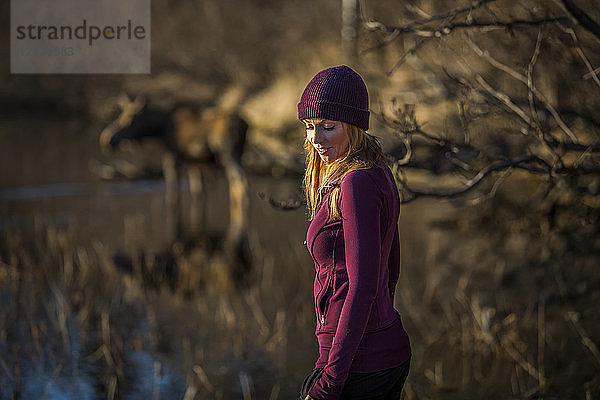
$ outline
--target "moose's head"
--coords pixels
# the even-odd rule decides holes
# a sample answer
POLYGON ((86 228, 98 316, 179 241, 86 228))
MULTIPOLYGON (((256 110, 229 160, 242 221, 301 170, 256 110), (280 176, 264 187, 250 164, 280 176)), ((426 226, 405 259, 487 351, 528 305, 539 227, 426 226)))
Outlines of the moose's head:
POLYGON ((106 153, 118 147, 125 142, 137 142, 145 138, 152 137, 163 138, 169 128, 169 120, 167 116, 164 112, 150 108, 143 97, 139 96, 132 100, 126 94, 122 94, 118 101, 120 112, 119 116, 102 131, 99 139, 102 150, 106 153))

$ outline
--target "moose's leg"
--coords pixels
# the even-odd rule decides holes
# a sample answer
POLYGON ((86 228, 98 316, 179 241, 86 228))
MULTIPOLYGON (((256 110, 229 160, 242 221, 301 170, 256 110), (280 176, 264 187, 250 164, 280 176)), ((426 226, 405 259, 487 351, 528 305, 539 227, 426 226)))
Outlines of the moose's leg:
POLYGON ((188 175, 191 199, 190 206, 190 231, 193 233, 198 233, 203 231, 205 218, 204 214, 205 210, 202 197, 204 188, 202 171, 200 166, 196 165, 188 165, 188 175))
POLYGON ((223 162, 229 185, 229 200, 230 204, 229 209, 229 225, 225 243, 226 256, 236 260, 236 265, 245 262, 247 245, 247 230, 248 208, 248 186, 245 174, 240 164, 230 159, 226 162, 223 162))
POLYGON ((180 171, 176 157, 173 153, 166 153, 163 157, 162 164, 165 181, 165 202, 167 218, 167 228, 170 236, 168 240, 174 241, 182 236, 182 226, 181 209, 180 204, 181 200, 179 190, 179 179, 180 171))

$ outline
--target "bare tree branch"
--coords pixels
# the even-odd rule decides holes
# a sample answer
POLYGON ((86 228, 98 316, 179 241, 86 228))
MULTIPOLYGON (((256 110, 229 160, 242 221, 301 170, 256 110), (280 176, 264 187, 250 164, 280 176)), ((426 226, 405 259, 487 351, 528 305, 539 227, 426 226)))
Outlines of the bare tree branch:
POLYGON ((509 96, 504 93, 499 91, 491 86, 480 74, 474 73, 475 79, 486 91, 499 100, 504 103, 506 107, 512 111, 524 121, 528 126, 533 126, 532 121, 526 113, 518 106, 513 102, 509 96))
POLYGON ((415 22, 415 24, 424 24, 435 21, 445 19, 449 17, 453 17, 463 13, 470 12, 487 4, 496 1, 494 0, 479 0, 470 5, 454 9, 438 14, 434 15, 429 18, 419 21, 415 22))
POLYGON ((458 15, 465 12, 469 12, 486 4, 497 0, 480 0, 469 6, 453 9, 430 17, 422 20, 415 21, 409 24, 401 26, 391 26, 375 21, 366 21, 364 25, 368 30, 380 30, 389 32, 396 31, 403 33, 411 32, 415 33, 418 29, 414 27, 441 20, 452 19, 458 15))
POLYGON ((563 26, 559 23, 559 27, 571 36, 574 43, 576 47, 576 50, 578 54, 587 68, 590 74, 593 78, 596 84, 600 87, 600 80, 592 65, 588 58, 585 54, 582 48, 578 38, 575 32, 572 28, 563 26))
POLYGON ((484 196, 473 199, 471 202, 472 206, 495 197, 497 191, 500 186, 508 177, 512 172, 512 167, 509 167, 502 172, 496 181, 493 185, 490 191, 484 196))
POLYGON ((390 27, 375 21, 368 21, 364 24, 367 29, 372 30, 380 30, 392 33, 384 44, 375 46, 360 53, 362 54, 377 49, 390 42, 397 37, 394 33, 398 32, 401 33, 413 31, 418 33, 414 25, 423 25, 435 21, 444 20, 433 32, 433 34, 423 34, 428 39, 423 39, 418 41, 406 52, 403 55, 393 67, 387 72, 388 77, 403 64, 407 57, 415 53, 418 49, 424 45, 429 38, 436 36, 436 32, 443 32, 452 20, 458 15, 462 13, 471 11, 495 0, 479 0, 469 6, 454 9, 411 24, 404 27, 390 27))
POLYGON ((544 18, 533 20, 517 20, 507 21, 475 22, 457 23, 447 27, 444 32, 434 32, 434 36, 438 36, 442 34, 449 34, 452 30, 459 29, 479 28, 488 31, 496 29, 512 29, 521 26, 530 27, 559 22, 566 22, 565 18, 557 17, 559 18, 544 18))
MULTIPOLYGON (((395 115, 391 118, 381 115, 383 121, 403 143, 393 167, 404 203, 423 197, 450 198, 462 195, 489 181, 491 175, 503 171, 493 179, 491 189, 476 200, 493 197, 504 179, 516 169, 547 176, 548 186, 564 189, 565 185, 573 188, 578 176, 600 174, 600 163, 597 158, 600 148, 595 129, 588 124, 584 131, 579 124, 580 118, 571 123, 578 128, 578 137, 566 121, 570 111, 563 109, 560 113, 536 86, 537 77, 542 70, 547 73, 569 67, 569 54, 556 67, 542 62, 556 63, 545 50, 554 51, 556 46, 575 50, 589 71, 583 79, 591 77, 600 88, 600 75, 585 54, 583 44, 579 40, 566 13, 554 17, 550 9, 541 18, 519 19, 514 15, 499 19, 489 9, 491 17, 460 16, 494 1, 480 0, 466 6, 396 26, 387 25, 374 21, 365 22, 366 29, 385 34, 384 41, 369 49, 363 50, 363 54, 386 45, 405 34, 413 34, 414 42, 398 59, 388 73, 392 74, 412 55, 416 53, 433 38, 440 38, 437 56, 443 57, 442 51, 448 51, 450 56, 440 67, 452 79, 464 87, 467 101, 458 100, 457 116, 464 132, 462 138, 455 135, 437 135, 424 131, 415 119, 408 125, 406 110, 394 104, 395 115), (504 64, 471 40, 471 33, 502 29, 509 31, 514 28, 523 28, 525 36, 534 29, 538 31, 534 47, 524 68, 517 66, 525 49, 519 49, 513 65, 504 64), (509 78, 506 86, 495 85, 491 79, 494 70, 487 67, 485 74, 474 67, 462 48, 462 43, 468 44, 476 55, 526 87, 527 99, 516 98, 512 93, 521 93, 521 86, 514 92, 509 78), (502 114, 502 120, 489 120, 491 129, 489 140, 476 140, 471 146, 470 119, 485 117, 487 113, 471 115, 468 107, 470 99, 486 108, 492 107, 493 117, 502 114), (411 168, 431 173, 444 178, 451 175, 455 178, 466 173, 465 181, 452 188, 424 181, 421 188, 411 181, 412 176, 408 172, 411 168), (455 37, 445 38, 458 28, 464 30, 466 40, 453 47, 455 37), (528 138, 504 138, 495 134, 513 131, 528 138), (573 45, 566 36, 544 27, 550 24, 557 26, 571 37, 573 45), (521 157, 512 158, 517 151, 526 151, 521 157), (527 146, 525 150, 516 147, 527 146), (519 126, 515 129, 515 120, 519 126)), ((595 39, 600 39, 600 26, 570 0, 554 0, 564 7, 575 22, 591 32, 595 39)), ((482 42, 492 41, 489 46, 510 56, 515 49, 508 47, 504 40, 497 44, 494 37, 482 37, 482 42)))
POLYGON ((470 142, 470 137, 471 135, 469 129, 469 124, 468 120, 466 116, 465 107, 465 101, 462 100, 458 102, 458 110, 461 124, 463 128, 464 139, 465 143, 469 144, 470 142))
POLYGON ((583 75, 583 79, 588 79, 595 76, 599 73, 600 73, 600 67, 598 67, 583 75))
MULTIPOLYGON (((519 81, 527 85, 528 81, 527 77, 519 73, 514 69, 498 61, 490 55, 488 51, 485 51, 480 48, 472 41, 470 37, 466 36, 467 41, 466 41, 475 52, 475 53, 486 60, 492 65, 508 74, 519 81)), ((549 103, 544 95, 536 87, 532 85, 531 88, 538 99, 542 102, 545 107, 551 114, 559 126, 573 142, 577 142, 575 135, 565 122, 564 122, 555 108, 549 103)))
POLYGON ((299 198, 293 199, 289 199, 285 201, 279 201, 274 199, 263 192, 258 193, 259 198, 263 200, 268 202, 271 206, 277 209, 284 211, 288 211, 295 210, 301 207, 306 204, 304 200, 299 198))
POLYGON ((534 66, 537 61, 540 51, 542 39, 542 33, 540 29, 538 31, 535 48, 530 61, 528 65, 527 72, 527 77, 528 97, 530 113, 532 119, 535 123, 536 132, 538 133, 538 138, 544 141, 544 134, 538 115, 535 105, 534 93, 533 74, 533 70, 534 66))
POLYGON ((418 190, 409 188, 401 178, 402 189, 408 193, 408 197, 402 196, 401 203, 407 203, 421 197, 453 198, 464 194, 478 186, 487 176, 496 171, 504 170, 508 168, 512 168, 519 167, 532 172, 547 173, 551 168, 545 161, 534 155, 529 155, 518 158, 497 162, 481 170, 462 187, 458 189, 446 191, 436 191, 418 190), (533 166, 527 167, 526 164, 537 163, 543 165, 545 168, 536 168, 533 166))
MULTIPOLYGON (((499 29, 512 29, 521 26, 530 27, 559 22, 564 22, 569 21, 565 18, 559 17, 557 18, 544 18, 533 20, 492 21, 488 22, 479 22, 475 21, 467 22, 462 22, 450 24, 445 24, 437 28, 421 27, 417 27, 412 24, 400 26, 391 26, 385 25, 379 22, 371 21, 365 23, 365 27, 369 30, 380 30, 391 34, 402 33, 409 33, 428 38, 436 37, 439 38, 449 34, 458 29, 470 29, 475 28, 489 31, 499 29)), ((387 39, 384 43, 362 51, 365 53, 378 48, 392 41, 387 39)))
POLYGON ((408 57, 412 55, 427 42, 428 39, 420 39, 407 51, 403 54, 400 58, 390 69, 387 73, 388 76, 391 76, 405 61, 408 57))
POLYGON ((431 18, 431 15, 421 8, 407 1, 405 1, 403 5, 406 9, 415 14, 417 14, 424 18, 431 18))
POLYGON ((595 21, 571 0, 555 0, 565 8, 570 14, 575 22, 580 25, 594 35, 595 38, 600 41, 600 25, 595 21))
POLYGON ((547 142, 550 147, 556 148, 569 151, 578 151, 591 153, 600 152, 600 142, 593 143, 589 144, 573 143, 566 143, 555 140, 548 140, 547 142))

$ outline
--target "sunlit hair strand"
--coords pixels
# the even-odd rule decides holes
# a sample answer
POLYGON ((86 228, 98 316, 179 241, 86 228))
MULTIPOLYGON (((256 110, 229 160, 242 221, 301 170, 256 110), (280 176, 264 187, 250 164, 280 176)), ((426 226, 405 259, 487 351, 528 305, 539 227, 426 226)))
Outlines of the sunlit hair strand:
POLYGON ((304 184, 306 200, 311 221, 314 217, 316 207, 321 199, 327 192, 331 192, 328 203, 330 219, 336 219, 340 217, 340 212, 338 203, 340 182, 346 174, 354 170, 370 168, 379 162, 383 162, 383 153, 377 138, 367 133, 362 128, 342 122, 344 131, 349 137, 349 144, 347 152, 337 159, 330 163, 323 162, 318 153, 306 137, 304 144, 306 156, 306 168, 304 178, 304 184))

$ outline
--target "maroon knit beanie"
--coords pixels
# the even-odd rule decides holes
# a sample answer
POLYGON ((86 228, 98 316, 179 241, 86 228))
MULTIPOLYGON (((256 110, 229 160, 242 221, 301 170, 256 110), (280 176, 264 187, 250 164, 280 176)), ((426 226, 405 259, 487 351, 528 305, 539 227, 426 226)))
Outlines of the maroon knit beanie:
POLYGON ((341 65, 323 70, 316 74, 308 84, 302 94, 298 107, 298 119, 303 120, 309 118, 319 118, 345 122, 359 127, 366 131, 369 125, 368 95, 366 86, 360 75, 347 66, 341 65))

